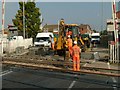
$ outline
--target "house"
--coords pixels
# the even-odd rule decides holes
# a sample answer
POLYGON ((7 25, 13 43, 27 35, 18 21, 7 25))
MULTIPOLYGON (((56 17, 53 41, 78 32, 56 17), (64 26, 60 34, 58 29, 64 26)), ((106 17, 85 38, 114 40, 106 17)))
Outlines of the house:
POLYGON ((18 35, 18 31, 17 27, 13 26, 15 25, 9 24, 8 27, 9 36, 17 36, 18 35))
POLYGON ((90 34, 94 32, 92 31, 90 25, 86 24, 81 24, 80 26, 79 24, 80 33, 83 34, 90 34))
POLYGON ((54 30, 58 30, 58 25, 54 24, 50 25, 48 25, 47 24, 43 26, 43 32, 53 32, 54 30))
MULTIPOLYGON (((92 31, 90 26, 87 24, 81 24, 80 26, 79 24, 79 29, 81 34, 87 34, 85 33, 90 34, 94 32, 92 31)), ((48 24, 44 25, 43 30, 43 32, 51 32, 59 30, 58 29, 58 25, 57 24, 47 25, 48 24)))
POLYGON ((120 11, 117 11, 116 14, 117 18, 120 19, 120 11))

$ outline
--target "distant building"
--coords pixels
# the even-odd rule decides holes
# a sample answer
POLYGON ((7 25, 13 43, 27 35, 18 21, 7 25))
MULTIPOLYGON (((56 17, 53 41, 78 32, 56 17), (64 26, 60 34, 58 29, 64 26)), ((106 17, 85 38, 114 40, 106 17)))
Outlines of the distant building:
MULTIPOLYGON (((9 33, 9 31, 6 27, 4 30, 4 32, 3 36, 7 37, 9 33)), ((2 30, 0 30, 0 35, 2 35, 2 30)))
MULTIPOLYGON (((107 22, 107 30, 109 36, 110 34, 109 38, 109 41, 114 41, 114 32, 113 19, 108 19, 107 22)), ((118 23, 117 23, 119 32, 118 36, 119 34, 119 43, 120 41, 120 19, 118 19, 118 23)))
POLYGON ((120 11, 117 11, 116 14, 118 15, 116 15, 119 20, 120 18, 120 11))
POLYGON ((17 36, 18 35, 18 31, 17 27, 13 26, 15 25, 10 24, 9 26, 8 24, 8 30, 9 36, 17 36))
POLYGON ((94 32, 92 31, 90 26, 87 24, 83 24, 79 25, 80 30, 80 34, 90 34, 94 32))
POLYGON ((58 25, 53 25, 55 24, 51 25, 47 25, 47 24, 43 26, 43 31, 46 32, 53 32, 53 31, 58 29, 58 25))

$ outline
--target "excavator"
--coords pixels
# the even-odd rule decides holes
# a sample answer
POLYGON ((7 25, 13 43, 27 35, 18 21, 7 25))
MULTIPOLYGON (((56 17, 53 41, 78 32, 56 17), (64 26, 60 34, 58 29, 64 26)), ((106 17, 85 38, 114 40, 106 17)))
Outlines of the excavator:
POLYGON ((55 39, 55 52, 59 55, 64 55, 64 60, 67 60, 70 56, 68 49, 67 42, 67 36, 70 35, 71 35, 71 37, 74 43, 75 40, 76 42, 77 40, 78 44, 82 50, 83 51, 85 51, 85 46, 84 48, 85 45, 81 37, 80 38, 79 27, 77 24, 65 24, 64 19, 61 19, 59 23, 59 26, 58 37, 59 38, 55 39))

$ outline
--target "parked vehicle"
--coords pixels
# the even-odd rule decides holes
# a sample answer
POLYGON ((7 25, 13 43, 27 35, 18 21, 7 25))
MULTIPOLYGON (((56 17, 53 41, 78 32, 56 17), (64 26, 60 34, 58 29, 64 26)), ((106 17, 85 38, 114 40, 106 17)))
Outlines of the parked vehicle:
POLYGON ((44 32, 41 32, 43 33, 38 33, 35 40, 34 45, 35 46, 40 46, 51 47, 50 36, 48 35, 51 35, 54 39, 53 33, 47 32, 48 33, 44 32))
POLYGON ((100 44, 100 33, 92 33, 91 36, 91 43, 94 44, 100 44))
POLYGON ((66 59, 70 58, 70 56, 68 48, 67 41, 68 35, 70 35, 73 42, 76 41, 78 42, 78 46, 80 47, 82 51, 86 51, 85 45, 81 37, 80 38, 79 28, 78 24, 66 24, 64 20, 65 19, 61 19, 59 23, 59 27, 58 34, 55 45, 55 51, 57 55, 64 55, 64 60, 68 60, 66 59))

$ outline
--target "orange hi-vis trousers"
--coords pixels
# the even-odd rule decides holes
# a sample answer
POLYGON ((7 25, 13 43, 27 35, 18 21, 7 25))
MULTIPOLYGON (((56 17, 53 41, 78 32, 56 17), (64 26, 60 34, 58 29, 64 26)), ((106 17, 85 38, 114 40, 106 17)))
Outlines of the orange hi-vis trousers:
POLYGON ((73 56, 73 70, 76 71, 80 71, 80 60, 79 56, 73 56))
POLYGON ((52 48, 54 51, 54 43, 52 43, 52 48))
POLYGON ((70 55, 72 55, 72 46, 70 46, 68 47, 70 55))
POLYGON ((72 39, 67 39, 68 45, 68 49, 71 56, 72 54, 72 39))

